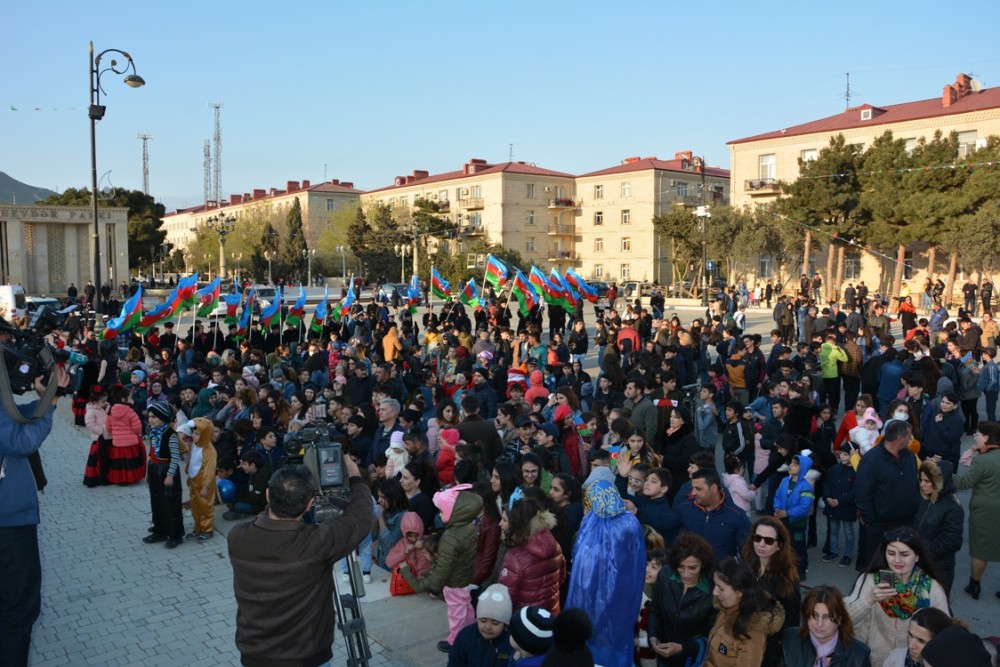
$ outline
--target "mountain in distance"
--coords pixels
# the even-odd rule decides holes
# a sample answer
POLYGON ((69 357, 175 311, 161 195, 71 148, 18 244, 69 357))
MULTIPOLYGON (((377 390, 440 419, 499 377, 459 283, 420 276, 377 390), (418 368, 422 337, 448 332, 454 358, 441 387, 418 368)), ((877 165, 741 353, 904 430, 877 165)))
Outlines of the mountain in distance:
POLYGON ((47 198, 58 193, 48 189, 32 186, 21 182, 15 179, 4 172, 0 171, 0 204, 11 204, 15 203, 26 204, 32 204, 36 202, 47 198))

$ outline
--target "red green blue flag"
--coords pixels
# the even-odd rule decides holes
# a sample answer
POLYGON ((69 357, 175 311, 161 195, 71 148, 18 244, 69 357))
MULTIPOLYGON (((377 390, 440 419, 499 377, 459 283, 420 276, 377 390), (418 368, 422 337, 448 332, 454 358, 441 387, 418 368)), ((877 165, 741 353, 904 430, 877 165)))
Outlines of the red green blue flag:
POLYGON ((545 275, 537 267, 532 266, 530 273, 529 281, 541 298, 549 305, 560 305, 562 298, 561 289, 556 288, 545 275))
POLYGON ((323 299, 316 307, 312 321, 309 329, 317 333, 322 333, 324 324, 327 316, 328 288, 325 291, 323 299))
POLYGON ((196 302, 197 285, 199 275, 196 271, 194 274, 184 277, 179 280, 176 288, 178 303, 178 310, 182 310, 193 307, 196 302))
POLYGON ((478 307, 480 304, 478 296, 478 290, 474 278, 470 278, 460 294, 459 299, 465 305, 473 307, 478 307))
POLYGON ((354 275, 352 274, 348 289, 347 295, 341 302, 339 306, 339 314, 341 318, 347 315, 354 304, 356 299, 354 288, 354 275))
POLYGON ((449 299, 452 295, 450 285, 437 271, 435 267, 432 266, 431 273, 431 290, 434 296, 444 300, 449 299))
POLYGON ((307 295, 303 287, 300 284, 300 293, 294 305, 289 309, 289 313, 286 322, 293 326, 298 326, 305 315, 307 295))
POLYGON ((411 279, 410 285, 408 289, 407 300, 407 304, 408 310, 411 316, 417 313, 421 293, 419 277, 414 274, 411 279))
POLYGON ((569 312, 573 313, 580 298, 563 276, 553 267, 550 274, 552 280, 562 293, 563 301, 560 305, 569 312))
POLYGON ((204 288, 196 292, 198 306, 197 317, 206 317, 212 314, 218 306, 220 301, 221 281, 221 277, 216 277, 211 283, 204 288))
POLYGON ((274 320, 280 311, 282 299, 282 292, 280 286, 276 291, 275 298, 271 304, 262 311, 260 320, 262 328, 265 332, 269 331, 274 320))
POLYGON ((522 272, 518 270, 515 276, 512 287, 512 292, 519 302, 519 312, 522 317, 527 316, 529 312, 538 302, 538 298, 532 286, 522 272))
POLYGON ((573 268, 569 268, 565 277, 566 281, 576 288, 580 295, 592 303, 598 302, 598 292, 596 288, 592 286, 577 273, 573 268))
POLYGON ((498 288, 506 282, 508 277, 508 271, 503 262, 496 258, 491 254, 487 254, 485 280, 496 288, 498 288))
POLYGON ((135 293, 130 297, 122 307, 119 317, 109 320, 104 331, 103 338, 106 340, 114 339, 120 333, 128 331, 141 323, 142 315, 142 286, 138 285, 135 293))

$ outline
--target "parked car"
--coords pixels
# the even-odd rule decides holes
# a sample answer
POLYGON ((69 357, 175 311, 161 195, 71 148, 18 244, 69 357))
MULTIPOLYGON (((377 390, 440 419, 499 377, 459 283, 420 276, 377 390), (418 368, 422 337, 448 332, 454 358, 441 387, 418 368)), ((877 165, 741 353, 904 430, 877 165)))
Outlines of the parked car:
POLYGON ((25 298, 25 306, 26 314, 30 319, 41 307, 48 307, 52 310, 59 310, 63 308, 62 302, 58 299, 51 297, 37 297, 29 296, 25 298))
MULTIPOLYGON (((409 297, 409 291, 410 285, 403 283, 387 283, 381 286, 378 295, 379 300, 384 299, 391 303, 393 291, 397 293, 401 302, 406 303, 409 297)), ((418 305, 422 305, 422 295, 418 297, 418 305)))

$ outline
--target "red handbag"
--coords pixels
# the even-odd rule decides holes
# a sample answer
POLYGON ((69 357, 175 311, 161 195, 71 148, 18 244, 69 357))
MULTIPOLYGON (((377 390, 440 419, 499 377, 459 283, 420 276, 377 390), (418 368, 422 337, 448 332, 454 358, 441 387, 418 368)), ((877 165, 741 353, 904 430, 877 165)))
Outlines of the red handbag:
POLYGON ((410 585, 400 574, 400 565, 396 565, 392 570, 389 583, 389 591, 391 596, 413 595, 415 592, 410 585))

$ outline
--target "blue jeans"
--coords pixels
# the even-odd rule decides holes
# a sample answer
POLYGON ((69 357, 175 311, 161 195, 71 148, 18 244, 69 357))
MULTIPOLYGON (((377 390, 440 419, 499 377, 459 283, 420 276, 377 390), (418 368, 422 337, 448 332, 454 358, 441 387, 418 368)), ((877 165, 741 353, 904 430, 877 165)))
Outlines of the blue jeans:
POLYGON ((853 557, 855 545, 855 527, 853 521, 840 520, 829 518, 830 528, 830 553, 839 555, 842 557, 853 557), (841 531, 843 531, 845 540, 844 544, 845 548, 842 553, 839 549, 841 531))
POLYGON ((582 365, 585 362, 586 354, 570 354, 571 362, 575 362, 579 361, 582 365))
MULTIPOLYGON (((359 559, 363 573, 368 574, 371 572, 373 560, 372 553, 372 537, 370 531, 359 545, 359 559)), ((342 566, 342 572, 346 574, 349 572, 347 560, 345 559, 342 566)))
POLYGON ((256 515, 258 512, 253 506, 248 503, 239 501, 233 503, 233 511, 238 513, 252 515, 256 515))
POLYGON ((598 367, 601 372, 603 372, 603 362, 607 345, 600 345, 598 348, 598 367))
POLYGON ((986 419, 991 422, 996 422, 997 414, 996 408, 998 399, 1000 392, 996 391, 983 391, 985 402, 986 419))

